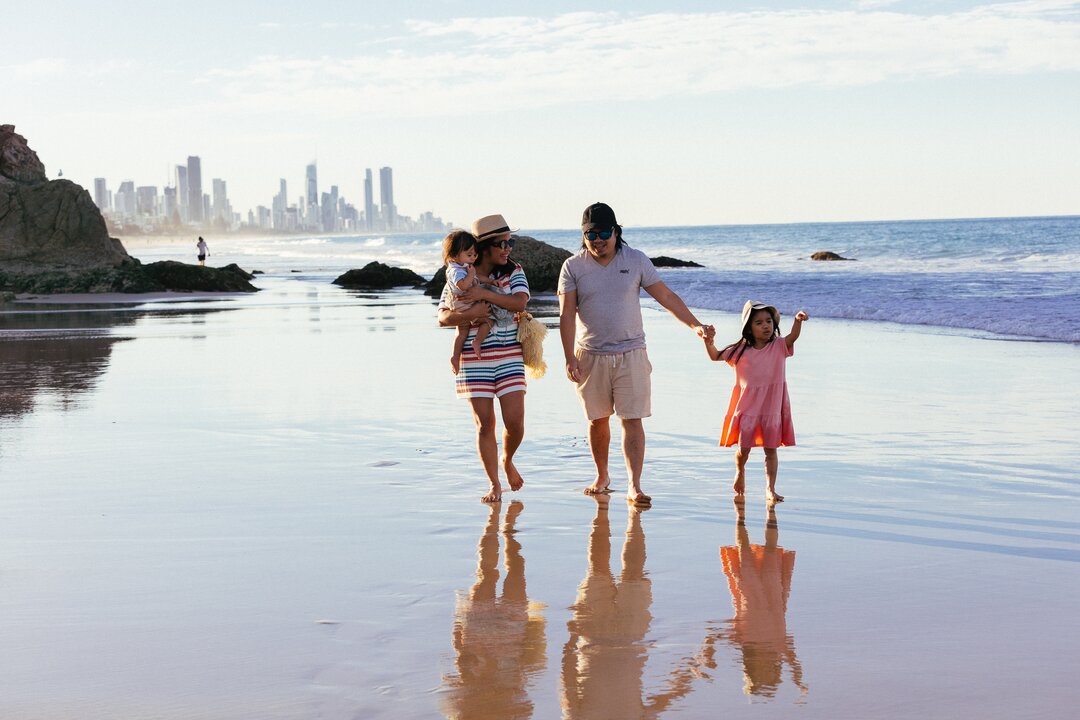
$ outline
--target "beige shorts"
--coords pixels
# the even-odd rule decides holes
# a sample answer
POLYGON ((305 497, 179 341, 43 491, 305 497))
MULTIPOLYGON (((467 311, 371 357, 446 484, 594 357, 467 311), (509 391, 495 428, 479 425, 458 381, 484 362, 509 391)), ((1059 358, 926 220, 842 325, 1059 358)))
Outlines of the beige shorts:
POLYGON ((651 416, 651 365, 646 352, 643 348, 617 354, 598 354, 577 350, 576 354, 583 379, 577 385, 577 392, 587 418, 591 421, 616 415, 623 419, 639 419, 651 416))

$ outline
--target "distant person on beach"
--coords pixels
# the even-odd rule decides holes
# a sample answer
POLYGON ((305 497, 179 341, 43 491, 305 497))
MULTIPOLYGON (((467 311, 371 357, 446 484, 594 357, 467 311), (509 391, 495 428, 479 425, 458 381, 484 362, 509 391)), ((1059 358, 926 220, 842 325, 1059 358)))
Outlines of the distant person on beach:
MULTIPOLYGON (((477 258, 476 239, 471 233, 463 230, 457 230, 448 234, 444 239, 443 250, 447 285, 450 289, 448 304, 450 311, 463 312, 469 310, 475 302, 464 299, 464 292, 480 283, 491 284, 491 278, 485 275, 478 275, 475 268, 477 258)), ((480 357, 481 347, 492 327, 494 321, 490 314, 475 320, 471 324, 458 326, 451 362, 454 374, 458 374, 465 342, 471 328, 476 328, 471 345, 475 354, 480 357)))
POLYGON ((490 277, 491 285, 476 285, 461 293, 461 299, 474 304, 466 311, 452 311, 449 285, 444 289, 438 310, 438 321, 441 326, 469 326, 466 343, 479 331, 472 322, 492 314, 495 323, 481 346, 481 354, 463 354, 455 382, 457 397, 469 400, 477 431, 477 450, 491 487, 481 500, 485 502, 501 501, 500 463, 511 491, 519 490, 525 482, 512 461, 524 435, 524 427, 526 382, 522 348, 517 339, 517 314, 525 311, 530 295, 528 281, 522 267, 508 259, 514 243, 511 229, 502 215, 481 217, 472 224, 472 233, 477 241, 476 275, 490 277), (496 418, 494 402, 498 398, 504 427, 501 459, 496 436, 496 418))
POLYGON ((804 311, 797 311, 789 334, 780 339, 780 315, 775 307, 749 299, 743 307, 741 319, 741 339, 721 349, 717 349, 711 335, 704 338, 706 350, 713 361, 723 360, 735 369, 736 381, 732 391, 720 441, 722 447, 735 446, 736 473, 733 488, 737 496, 745 493, 745 466, 752 447, 764 447, 767 486, 766 499, 770 502, 779 502, 784 499, 775 489, 778 464, 777 447, 796 445, 785 374, 786 359, 794 354, 794 345, 808 316, 804 311))
POLYGON ((626 245, 613 209, 601 202, 586 207, 582 220, 582 251, 564 261, 559 277, 560 331, 568 378, 574 382, 588 422, 588 439, 597 474, 594 482, 583 491, 587 494, 609 493, 608 463, 611 414, 617 414, 622 424, 622 447, 628 474, 628 502, 650 505, 652 499, 642 491, 641 482, 645 451, 645 436, 642 419, 651 415, 651 366, 647 354, 640 305, 640 292, 642 288, 682 323, 695 330, 701 338, 713 330, 702 325, 679 296, 665 285, 647 255, 626 245))
POLYGON ((207 244, 204 239, 200 236, 196 245, 197 247, 197 258, 200 266, 205 266, 205 262, 206 258, 209 254, 207 244))

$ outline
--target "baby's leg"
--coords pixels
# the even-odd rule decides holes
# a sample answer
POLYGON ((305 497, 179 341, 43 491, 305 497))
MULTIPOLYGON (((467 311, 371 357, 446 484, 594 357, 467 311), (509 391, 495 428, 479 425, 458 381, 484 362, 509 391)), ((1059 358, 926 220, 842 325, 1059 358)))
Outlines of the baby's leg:
POLYGON ((489 320, 483 321, 476 325, 476 332, 472 344, 473 349, 477 357, 480 357, 481 351, 481 345, 488 335, 492 327, 493 323, 489 320))
POLYGON ((767 489, 766 498, 768 502, 780 502, 784 500, 784 497, 778 494, 775 489, 778 467, 778 457, 776 448, 765 448, 765 468, 767 483, 767 489))
POLYGON ((737 446, 735 451, 736 469, 736 473, 733 485, 733 489, 736 495, 743 495, 745 491, 745 466, 752 448, 737 446))
POLYGON ((457 326, 457 332, 454 343, 452 356, 450 360, 453 372, 456 376, 460 371, 460 363, 465 343, 469 330, 469 325, 457 326))

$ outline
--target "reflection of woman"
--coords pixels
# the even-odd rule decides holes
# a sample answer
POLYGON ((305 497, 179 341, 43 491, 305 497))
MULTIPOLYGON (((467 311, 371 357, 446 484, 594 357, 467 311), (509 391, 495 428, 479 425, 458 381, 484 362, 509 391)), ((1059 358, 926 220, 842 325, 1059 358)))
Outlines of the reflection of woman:
POLYGON ((671 673, 665 692, 643 697, 643 678, 648 646, 643 642, 651 621, 651 581, 645 571, 645 539, 641 523, 642 507, 631 505, 622 556, 622 572, 617 583, 610 569, 611 544, 607 496, 594 496, 598 506, 589 539, 587 575, 579 586, 577 600, 571 608, 573 615, 568 624, 570 638, 564 648, 562 679, 564 717, 585 719, 604 718, 655 718, 674 702, 687 694, 696 675, 683 669, 671 673))
POLYGON ((744 692, 752 695, 773 696, 781 682, 781 672, 785 663, 790 665, 794 684, 804 692, 806 688, 802 681, 802 670, 795 652, 794 639, 786 631, 786 605, 790 591, 796 553, 778 546, 778 530, 774 506, 769 506, 764 545, 751 544, 745 524, 744 503, 735 501, 738 518, 737 531, 737 545, 721 547, 720 554, 732 597, 736 615, 730 622, 730 630, 720 634, 741 650, 745 677, 744 692))
MULTIPOLYGON (((513 241, 510 229, 502 215, 491 215, 475 221, 472 227, 478 257, 474 266, 478 275, 489 275, 494 281, 494 286, 475 286, 457 297, 474 304, 468 311, 452 312, 449 306, 449 286, 445 289, 439 307, 439 324, 445 326, 465 325, 492 312, 496 324, 483 342, 480 355, 465 353, 455 379, 457 396, 470 401, 477 430, 477 450, 490 484, 490 491, 481 498, 486 502, 501 501, 500 460, 496 437, 494 399, 499 399, 504 428, 501 464, 511 491, 520 489, 525 482, 512 461, 524 435, 524 401, 526 386, 522 349, 518 340, 516 314, 525 310, 530 295, 528 282, 522 267, 509 261, 513 241)), ((477 327, 471 327, 465 346, 472 342, 477 327)))
POLYGON ((459 595, 455 612, 453 643, 456 653, 455 672, 443 679, 447 691, 442 709, 448 718, 530 718, 534 708, 526 692, 527 681, 545 668, 546 650, 542 605, 529 603, 526 593, 524 563, 520 545, 514 537, 514 524, 523 507, 522 503, 513 501, 508 508, 502 533, 505 543, 505 577, 500 598, 497 592, 499 573, 499 527, 500 505, 491 505, 488 521, 478 545, 477 578, 468 595, 459 595))

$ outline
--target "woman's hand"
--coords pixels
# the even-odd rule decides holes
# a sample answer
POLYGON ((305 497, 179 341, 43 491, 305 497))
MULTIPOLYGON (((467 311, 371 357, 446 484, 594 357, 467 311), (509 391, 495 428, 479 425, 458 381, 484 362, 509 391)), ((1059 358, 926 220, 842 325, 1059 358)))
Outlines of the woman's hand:
POLYGON ((801 310, 795 314, 794 319, 801 322, 808 320, 808 315, 805 311, 801 310))
POLYGON ((486 301, 486 296, 489 291, 478 285, 474 285, 463 292, 460 296, 463 300, 470 302, 486 301))

